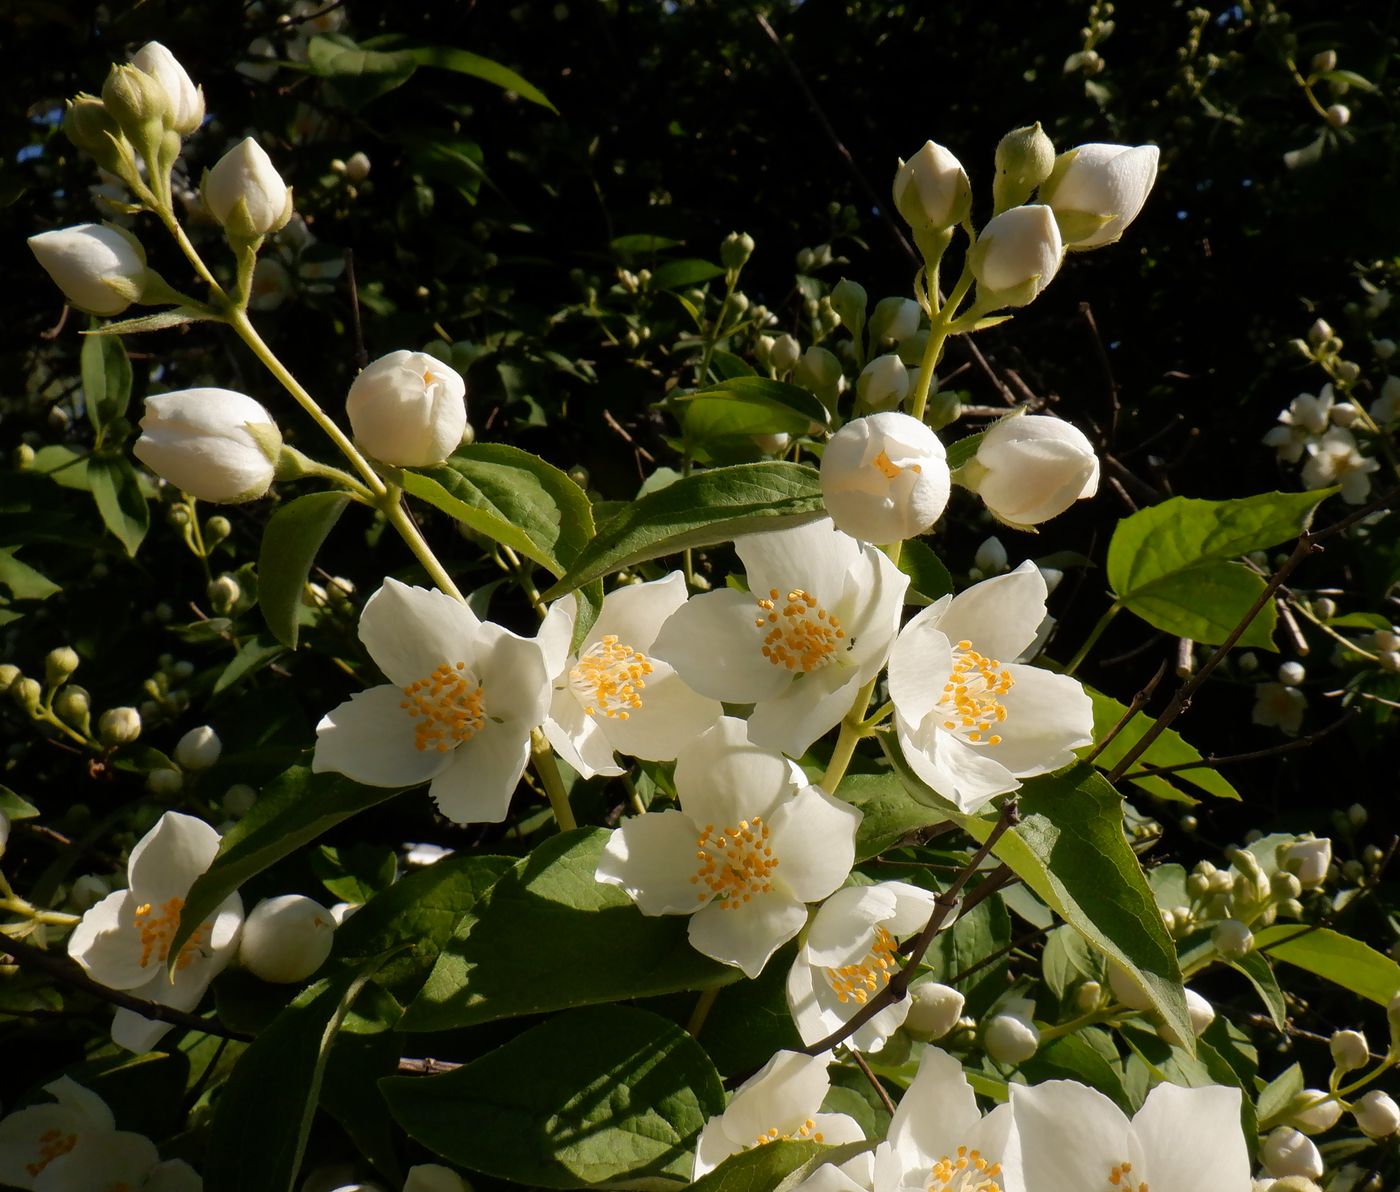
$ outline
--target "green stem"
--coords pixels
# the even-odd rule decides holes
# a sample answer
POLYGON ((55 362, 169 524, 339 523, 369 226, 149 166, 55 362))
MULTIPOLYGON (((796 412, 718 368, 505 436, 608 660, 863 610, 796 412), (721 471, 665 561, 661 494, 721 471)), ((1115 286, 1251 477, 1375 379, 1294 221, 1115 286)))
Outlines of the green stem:
POLYGON ((1116 1005, 1088 1012, 1068 1022, 1042 1030, 1039 1035, 1041 1047, 1053 1040, 1073 1033, 1083 1027, 1121 1017, 1129 1013, 1127 1007, 1116 1005))
POLYGON ((500 549, 514 578, 525 594, 532 607, 542 619, 546 616, 546 610, 537 587, 533 584, 527 567, 512 548, 502 544, 500 549))
POLYGON ((818 785, 829 793, 834 793, 852 760, 857 744, 867 733, 865 722, 865 713, 878 679, 878 674, 858 692, 848 712, 842 721, 839 735, 827 767, 822 776, 818 785))
POLYGON ((975 279, 968 263, 947 300, 936 312, 931 322, 929 338, 921 361, 918 380, 909 405, 909 414, 920 422, 924 418, 928 400, 934 380, 936 367, 949 334, 957 308, 970 289, 975 279))
POLYGON ((578 825, 571 808, 551 747, 541 731, 537 728, 531 732, 531 760, 544 788, 556 820, 561 831, 570 831, 576 829, 578 825))
POLYGON ((376 502, 390 523, 400 535, 434 583, 445 593, 464 603, 465 599, 399 501, 401 491, 395 486, 389 486, 376 502))
POLYGON ((704 990, 700 994, 686 1027, 687 1033, 694 1037, 698 1036, 708 1015, 718 996, 721 986, 713 986, 704 990))
POLYGON ((1105 612, 1091 630, 1088 636, 1061 673, 1072 676, 1113 619, 1123 606, 1115 601, 1105 612))

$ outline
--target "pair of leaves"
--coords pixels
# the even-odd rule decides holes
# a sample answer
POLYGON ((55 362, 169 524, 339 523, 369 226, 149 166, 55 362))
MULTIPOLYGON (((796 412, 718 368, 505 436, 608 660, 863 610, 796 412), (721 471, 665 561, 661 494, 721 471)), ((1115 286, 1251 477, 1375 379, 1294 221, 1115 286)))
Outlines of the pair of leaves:
POLYGON ((756 376, 734 376, 719 383, 673 399, 679 410, 686 443, 691 455, 699 448, 736 441, 744 442, 756 435, 787 434, 795 436, 809 433, 813 426, 824 429, 829 423, 829 414, 822 402, 807 390, 795 385, 756 376))

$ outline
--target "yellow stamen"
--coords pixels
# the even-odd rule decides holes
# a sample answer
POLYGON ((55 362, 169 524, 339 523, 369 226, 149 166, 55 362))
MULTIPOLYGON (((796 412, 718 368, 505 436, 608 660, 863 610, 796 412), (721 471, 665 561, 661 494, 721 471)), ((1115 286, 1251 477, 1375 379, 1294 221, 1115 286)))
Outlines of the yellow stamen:
POLYGON ((953 659, 953 668, 947 677, 937 707, 943 715, 942 727, 970 744, 993 746, 1000 744, 1003 738, 992 730, 1007 720, 1007 710, 1000 700, 1015 684, 1011 674, 999 661, 985 657, 973 649, 971 641, 963 640, 955 645, 953 659))
MULTIPOLYGON (((170 944, 178 927, 181 913, 185 904, 183 899, 172 896, 157 909, 150 903, 141 904, 135 908, 135 919, 141 946, 140 965, 145 968, 154 960, 164 964, 168 958, 170 944)), ((176 962, 176 970, 184 969, 203 948, 208 941, 211 930, 210 923, 200 925, 182 947, 176 962)))
POLYGON ((643 705, 642 692, 645 687, 645 678, 654 671, 651 661, 633 648, 620 642, 616 635, 606 635, 585 652, 569 673, 569 683, 588 715, 625 720, 643 705))
POLYGON ((697 892, 697 903, 705 903, 717 898, 720 909, 734 909, 751 900, 754 895, 768 894, 772 889, 771 874, 779 863, 769 842, 770 828, 759 816, 749 820, 741 820, 736 827, 727 827, 717 836, 714 824, 707 824, 697 839, 696 854, 698 867, 690 879, 691 884, 704 886, 707 892, 697 892))
POLYGON ((472 737, 485 723, 482 688, 462 661, 454 664, 442 663, 428 677, 416 681, 403 689, 405 698, 399 705, 419 722, 415 726, 415 746, 421 751, 431 749, 445 753, 472 737))
POLYGON ((768 629, 762 640, 761 653, 774 665, 805 674, 828 663, 845 642, 847 636, 838 618, 819 605, 815 597, 801 589, 790 590, 784 602, 778 589, 771 589, 768 597, 756 601, 761 614, 755 621, 755 627, 768 629))
POLYGON ((897 967, 898 943, 883 926, 875 929, 875 939, 870 951, 859 963, 826 969, 827 979, 841 1004, 852 1000, 860 1006, 886 985, 897 967))

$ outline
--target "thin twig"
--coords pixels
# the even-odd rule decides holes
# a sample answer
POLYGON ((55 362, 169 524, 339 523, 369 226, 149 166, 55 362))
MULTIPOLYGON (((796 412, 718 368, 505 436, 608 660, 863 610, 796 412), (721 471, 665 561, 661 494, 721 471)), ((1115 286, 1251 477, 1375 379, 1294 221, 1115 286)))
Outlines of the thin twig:
POLYGON ((848 1053, 869 1081, 872 1087, 891 1116, 895 1115, 896 1107, 888 1092, 881 1083, 859 1050, 848 1048, 848 1053))
POLYGON ((401 1057, 398 1062, 398 1072, 403 1073, 429 1075, 441 1074, 455 1070, 461 1067, 460 1063, 448 1061, 441 1061, 430 1058, 419 1058, 401 1057))
POLYGON ((1092 763, 1125 728, 1147 702, 1166 673, 1168 663, 1165 659, 1148 683, 1137 693, 1124 713, 1102 740, 1095 745, 1093 749, 1083 760, 1087 763, 1092 763))
POLYGON ((354 341, 354 353, 353 360, 357 371, 363 370, 370 360, 364 342, 353 249, 347 248, 345 252, 345 270, 349 292, 354 341))
POLYGON ((1212 767, 1265 758, 1304 748, 1337 730, 1357 715, 1359 710, 1353 708, 1331 724, 1304 737, 1272 747, 1231 755, 1213 755, 1194 760, 1162 766, 1144 762, 1144 769, 1123 775, 1124 781, 1173 773, 1197 768, 1212 767))

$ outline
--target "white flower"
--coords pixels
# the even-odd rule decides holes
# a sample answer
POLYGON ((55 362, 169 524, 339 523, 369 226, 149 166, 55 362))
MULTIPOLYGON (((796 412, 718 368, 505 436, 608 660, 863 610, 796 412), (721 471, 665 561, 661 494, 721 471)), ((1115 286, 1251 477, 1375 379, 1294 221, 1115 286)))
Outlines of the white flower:
POLYGON ((1338 427, 1331 427, 1318 439, 1307 444, 1306 449, 1308 456, 1302 471, 1302 481, 1309 490, 1339 484, 1343 500, 1350 504, 1362 504, 1371 491, 1370 475, 1381 467, 1376 460, 1362 455, 1351 432, 1338 427))
POLYGON ((1115 242, 1138 215, 1155 181, 1160 151, 1153 145, 1133 146, 1093 143, 1076 147, 1059 157, 1049 179, 1041 188, 1040 197, 1066 225, 1065 242, 1069 250, 1087 250, 1115 242))
POLYGON ((139 298, 147 273, 145 253, 134 237, 110 226, 87 223, 30 236, 27 241, 38 261, 75 307, 98 316, 116 316, 139 298))
POLYGON ((914 335, 919 327, 922 311, 918 303, 912 299, 891 296, 880 300, 876 305, 868 323, 872 351, 881 344, 888 341, 900 342, 914 335))
POLYGON ((1318 395, 1299 393, 1278 416, 1277 420, 1281 425, 1270 430, 1263 440, 1266 444, 1275 447, 1281 459, 1296 463, 1301 458, 1305 448, 1328 429, 1335 402, 1333 386, 1329 383, 1323 386, 1318 395))
POLYGON ((431 355, 403 350, 387 354, 369 365, 354 379, 345 402, 356 442, 375 458, 397 467, 423 467, 441 462, 460 445, 466 426, 465 382, 457 372, 431 355))
MULTIPOLYGON (((228 896, 182 947, 169 977, 167 971, 169 952, 190 887, 209 868, 219 848, 219 834, 204 821, 176 812, 166 812, 130 852, 127 889, 112 893, 87 911, 69 939, 68 951, 92 979, 108 987, 184 1011, 195 1009, 209 983, 233 959, 243 918, 243 906, 237 893, 228 896)), ((116 1045, 137 1053, 148 1051, 170 1028, 170 1024, 148 1019, 127 1008, 117 1008, 111 1034, 116 1045)))
POLYGON ((1298 877, 1300 883, 1304 889, 1315 888, 1323 883, 1332 860, 1332 848, 1330 838, 1309 838, 1300 839, 1280 849, 1279 862, 1282 868, 1298 877))
POLYGON ((1092 741, 1092 704, 1076 680, 1038 668, 998 660, 1018 657, 1033 641, 1045 614, 1046 582, 1029 560, 1010 573, 978 583, 955 597, 944 597, 915 616, 900 634, 890 655, 889 694, 894 703, 898 738, 906 760, 921 780, 966 812, 975 811, 991 798, 1018 788, 1022 779, 1054 770, 1073 761, 1073 750, 1092 741))
POLYGON ((1249 1157, 1239 1118, 1240 1090, 1219 1086, 1185 1088, 1165 1083, 1154 1088, 1131 1120, 1105 1095, 1072 1080, 1052 1080, 1034 1086, 1010 1085, 1010 1103, 1019 1140, 1017 1161, 1007 1164, 1004 1192, 1147 1192, 1246 1192, 1250 1187, 1249 1157))
POLYGON ((300 982, 315 973, 330 955, 336 923, 332 914, 313 899, 300 895, 290 894, 261 900, 254 908, 245 922, 239 949, 239 962, 261 980, 277 983, 300 982))
POLYGON ((391 578, 367 601, 358 626, 361 641, 390 682, 356 694, 326 715, 318 725, 313 770, 339 772, 371 786, 409 786, 431 781, 430 793, 443 814, 457 823, 501 822, 528 758, 530 733, 543 719, 550 690, 541 647, 491 622, 482 622, 462 603, 442 593, 405 585, 391 578))
POLYGON ((1381 387, 1379 396, 1372 404, 1369 411, 1374 421, 1381 426, 1385 426, 1400 419, 1400 376, 1391 375, 1386 377, 1381 387))
POLYGON ((930 528, 943 512, 949 497, 951 484, 944 446, 926 424, 906 414, 886 411, 850 421, 830 439, 822 458, 820 473, 824 503, 837 529, 855 538, 874 543, 891 543, 918 536, 930 528))
POLYGON ((770 351, 770 362, 775 371, 780 375, 789 371, 795 367, 801 357, 801 349, 797 340, 791 334, 784 334, 775 340, 770 351))
POLYGON ((43 1086, 56 1100, 25 1107, 0 1120, 0 1183, 35 1192, 112 1192, 115 1188, 133 1192, 199 1192, 203 1182, 184 1161, 159 1162, 156 1147, 143 1135, 116 1130, 113 1115, 100 1097, 65 1076, 43 1086))
POLYGON ((1065 512, 1077 500, 1091 498, 1098 490, 1100 465, 1091 443, 1079 429, 1062 419, 1037 414, 1005 417, 988 428, 979 443, 975 459, 958 471, 958 481, 977 493, 997 519, 1014 526, 1034 526, 1065 512))
POLYGON ((204 200, 215 219, 236 235, 250 239, 277 231, 287 223, 292 213, 292 193, 261 146, 251 138, 247 138, 226 153, 205 176, 203 188, 204 200))
POLYGON ((831 1085, 827 1070, 830 1054, 814 1057, 780 1049, 758 1074, 741 1085, 722 1114, 711 1117, 700 1133, 692 1179, 697 1180, 730 1156, 745 1150, 779 1140, 806 1140, 833 1145, 862 1141, 864 1136, 857 1122, 846 1114, 821 1113, 819 1108, 831 1085))
POLYGON ((896 354, 891 353, 878 356, 867 364, 857 380, 857 393, 860 406, 866 410, 881 411, 897 409, 911 390, 910 370, 896 354))
MULTIPOLYGON (((900 882, 887 882, 874 885, 843 888, 831 895, 816 912, 803 945, 789 973, 786 988, 787 1002, 803 1042, 810 1045, 840 1029, 858 1009, 885 987, 901 966, 898 953, 899 940, 922 929, 932 912, 935 896, 927 890, 900 882)), ((912 1003, 907 996, 881 1010, 852 1035, 853 1046, 863 1051, 877 1050, 904 1021, 912 1003)))
POLYGON ((538 633, 554 691, 543 729, 555 751, 584 777, 622 774, 613 752, 654 761, 674 759, 681 748, 715 723, 723 713, 719 702, 696 694, 682 681, 670 665, 652 656, 655 639, 666 619, 686 602, 686 586, 678 570, 661 580, 618 588, 605 597, 600 614, 574 656, 568 651, 577 615, 576 599, 571 593, 552 605, 538 633))
POLYGON ((893 185, 893 197, 896 208, 907 222, 915 229, 940 229, 949 227, 963 219, 970 205, 970 182, 958 159, 946 148, 930 140, 907 161, 900 160, 893 185))
POLYGON ((679 753, 674 774, 681 809, 646 813, 627 820, 612 834, 596 872, 597 881, 622 886, 645 915, 690 914, 689 941, 699 952, 757 977, 775 950, 799 932, 807 920, 807 903, 823 900, 842 884, 854 863, 854 838, 862 813, 815 787, 804 785, 793 763, 748 741, 743 721, 726 716, 679 753))
POLYGON ((824 518, 802 526, 738 537, 733 545, 747 572, 749 593, 727 588, 693 597, 663 624, 653 651, 700 694, 727 702, 756 704, 748 725, 754 742, 798 756, 847 713, 856 692, 882 668, 895 633, 909 579, 881 552, 840 532, 824 518))
POLYGON ((1011 209, 993 218, 983 227, 971 251, 972 268, 979 286, 978 305, 984 309, 1026 305, 1045 289, 1058 271, 1063 253, 1060 233, 1051 209, 1042 205, 1028 205, 1011 209))
POLYGON ((1255 700, 1251 715, 1253 723, 1262 726, 1275 726, 1288 735, 1296 735, 1300 729, 1308 698, 1300 689, 1273 682, 1266 682, 1257 685, 1255 700))
POLYGON ((202 88, 196 87, 183 67, 170 51, 159 42, 151 41, 144 46, 131 58, 131 64, 155 78, 170 100, 170 127, 182 135, 187 135, 197 130, 203 122, 205 105, 202 88))
POLYGON ((200 388, 169 392, 146 398, 140 436, 133 448, 134 454, 161 477, 200 500, 218 503, 237 503, 262 497, 271 485, 282 444, 281 434, 268 411, 251 397, 222 388, 200 388))
POLYGON ((891 1121, 886 1142, 876 1149, 875 1166, 875 1192, 1001 1192, 1004 1168, 1018 1166, 1018 1142, 1013 1127, 1011 1106, 1001 1105, 983 1117, 959 1061, 936 1047, 925 1048, 916 1076, 902 1098, 891 1121))

